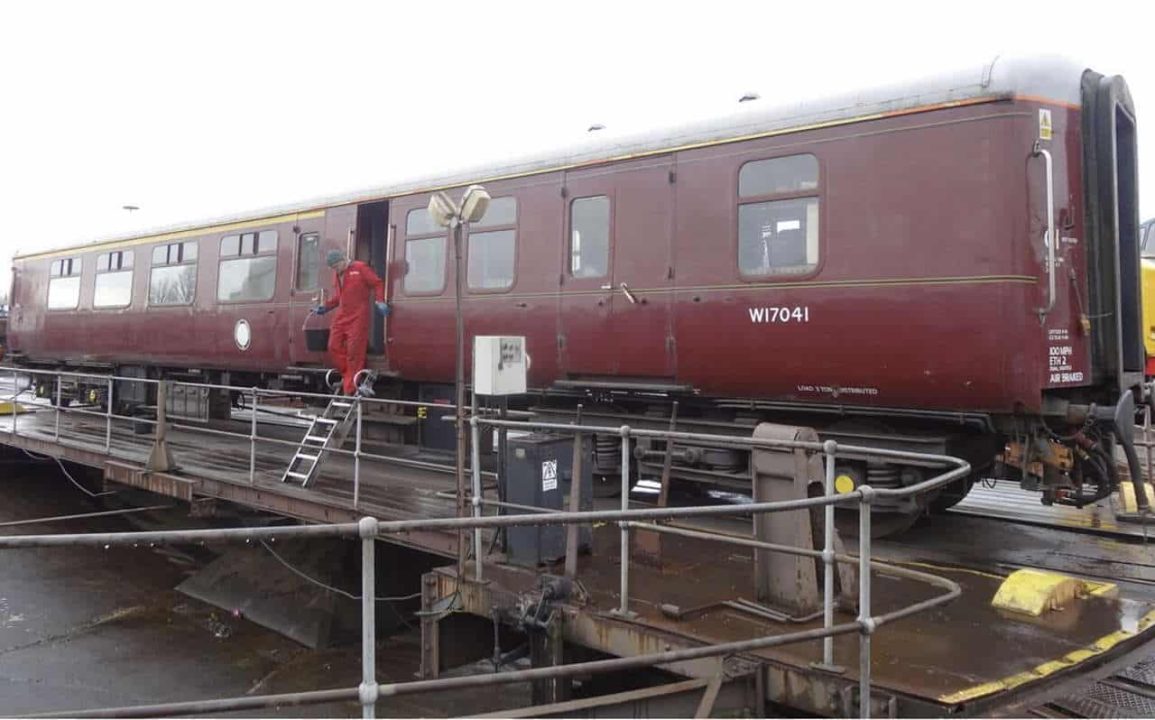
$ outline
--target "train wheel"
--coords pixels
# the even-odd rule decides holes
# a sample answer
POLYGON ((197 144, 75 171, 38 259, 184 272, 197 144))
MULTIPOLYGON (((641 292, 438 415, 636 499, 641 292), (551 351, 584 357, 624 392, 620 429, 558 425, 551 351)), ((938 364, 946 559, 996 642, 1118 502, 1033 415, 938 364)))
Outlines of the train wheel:
POLYGON ((943 513, 958 504, 968 495, 978 478, 984 475, 989 468, 973 473, 944 487, 929 503, 929 508, 932 513, 943 513))
POLYGON ((621 496, 621 480, 620 475, 607 475, 594 473, 592 478, 593 494, 594 498, 609 498, 621 496))

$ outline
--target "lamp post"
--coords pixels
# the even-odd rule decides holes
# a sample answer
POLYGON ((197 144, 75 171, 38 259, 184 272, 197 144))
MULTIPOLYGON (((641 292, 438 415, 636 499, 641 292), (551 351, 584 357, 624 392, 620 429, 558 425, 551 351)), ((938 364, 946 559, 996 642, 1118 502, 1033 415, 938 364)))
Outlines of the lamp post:
MULTIPOLYGON (((471 185, 464 193, 460 203, 456 203, 442 190, 431 196, 428 206, 429 215, 438 226, 450 228, 454 247, 455 265, 456 367, 455 371, 456 477, 456 511, 458 517, 466 517, 465 488, 465 459, 466 451, 464 406, 465 398, 464 367, 464 326, 462 308, 463 280, 462 225, 480 220, 486 212, 490 199, 486 190, 481 185, 471 185)), ((459 580, 464 576, 466 560, 464 532, 459 529, 457 539, 458 576, 459 580)))

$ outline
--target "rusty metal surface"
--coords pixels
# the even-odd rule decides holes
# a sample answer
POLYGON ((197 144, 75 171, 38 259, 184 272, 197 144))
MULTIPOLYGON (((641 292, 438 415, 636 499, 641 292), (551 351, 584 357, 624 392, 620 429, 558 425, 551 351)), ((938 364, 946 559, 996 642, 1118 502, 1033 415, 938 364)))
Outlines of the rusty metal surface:
MULTIPOLYGON (((936 567, 935 572, 955 580, 965 588, 962 598, 942 608, 881 627, 873 637, 875 701, 884 710, 890 695, 932 706, 962 705, 943 698, 1034 669, 1086 647, 1121 630, 1135 630, 1140 619, 1155 608, 1155 601, 1090 598, 1034 622, 1003 615, 989 606, 1002 577, 982 571, 936 567)), ((781 624, 728 607, 707 608, 680 621, 664 616, 658 607, 664 603, 696 608, 730 599, 753 598, 752 553, 746 549, 667 536, 670 549, 661 568, 636 566, 632 569, 631 608, 637 616, 627 619, 610 613, 617 605, 617 567, 583 556, 578 575, 590 598, 584 606, 567 606, 567 639, 619 656, 783 633, 820 624, 781 624)), ((835 663, 848 669, 836 676, 812 670, 811 664, 821 659, 821 641, 758 652, 757 657, 780 670, 774 700, 817 712, 831 712, 856 677, 858 642, 854 635, 835 638, 835 663)), ((537 573, 496 565, 486 568, 487 585, 483 588, 458 582, 449 570, 440 576, 441 595, 458 592, 466 611, 488 617, 493 605, 512 604, 518 595, 533 594, 537 573)), ((877 572, 874 579, 874 611, 881 613, 929 595, 933 590, 877 572)), ((603 528, 595 533, 594 558, 615 557, 616 528, 603 528)), ((686 665, 672 670, 693 677, 710 677, 711 667, 686 665)), ((1133 647, 1138 638, 1119 643, 1119 651, 1133 647)), ((840 611, 835 622, 847 621, 854 616, 840 611)))

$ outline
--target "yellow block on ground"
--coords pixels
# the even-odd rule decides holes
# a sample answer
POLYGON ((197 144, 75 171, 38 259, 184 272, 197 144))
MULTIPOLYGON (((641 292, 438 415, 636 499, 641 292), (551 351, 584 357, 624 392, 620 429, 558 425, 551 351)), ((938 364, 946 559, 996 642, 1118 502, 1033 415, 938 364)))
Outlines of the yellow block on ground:
POLYGON ((14 403, 7 401, 0 401, 0 416, 18 414, 24 414, 29 412, 28 408, 15 402, 15 414, 13 408, 14 403))
MULTIPOLYGON (((1138 506, 1136 500, 1133 486, 1129 480, 1124 480, 1119 483, 1118 490, 1118 498, 1121 511, 1129 514, 1138 512, 1138 506)), ((1155 489, 1150 482, 1144 482, 1147 497, 1149 502, 1155 499, 1155 489)))
POLYGON ((1081 597, 1094 596, 1115 596, 1118 588, 1113 584, 1086 581, 1062 574, 1032 569, 1021 569, 1013 573, 1004 580, 991 603, 995 608, 1037 617, 1048 611, 1059 609, 1081 597))

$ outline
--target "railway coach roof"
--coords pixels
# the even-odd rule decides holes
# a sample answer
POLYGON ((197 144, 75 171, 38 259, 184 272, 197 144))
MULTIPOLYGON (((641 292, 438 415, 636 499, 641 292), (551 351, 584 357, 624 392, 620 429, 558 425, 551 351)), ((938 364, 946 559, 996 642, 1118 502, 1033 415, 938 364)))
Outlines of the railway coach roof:
POLYGON ((1021 58, 997 57, 992 61, 955 72, 945 72, 919 80, 867 89, 837 96, 792 103, 751 103, 723 116, 640 133, 617 135, 596 133, 575 144, 526 157, 496 161, 424 176, 401 179, 381 186, 339 195, 320 197, 254 211, 154 228, 146 231, 103 237, 87 243, 17 255, 26 258, 62 252, 90 249, 103 244, 154 238, 165 235, 203 230, 208 233, 218 226, 251 222, 368 201, 574 167, 783 132, 860 121, 945 106, 966 104, 1005 98, 1020 97, 1073 106, 1080 104, 1081 81, 1085 66, 1060 56, 1021 58))

